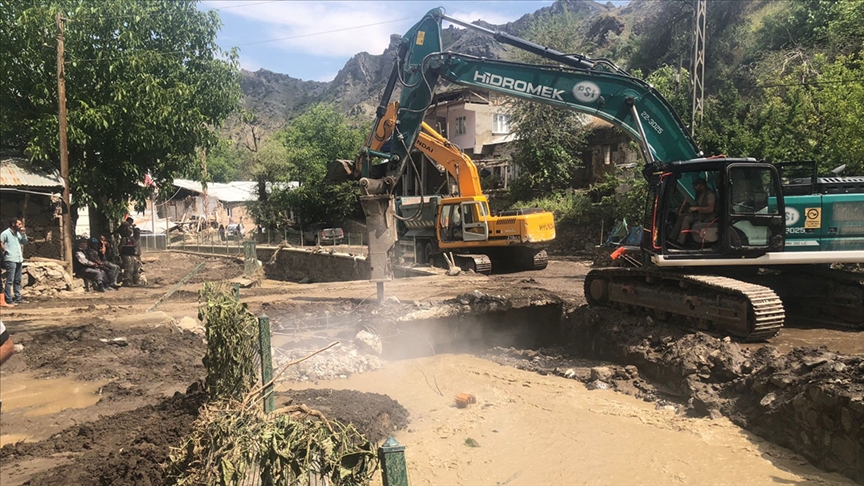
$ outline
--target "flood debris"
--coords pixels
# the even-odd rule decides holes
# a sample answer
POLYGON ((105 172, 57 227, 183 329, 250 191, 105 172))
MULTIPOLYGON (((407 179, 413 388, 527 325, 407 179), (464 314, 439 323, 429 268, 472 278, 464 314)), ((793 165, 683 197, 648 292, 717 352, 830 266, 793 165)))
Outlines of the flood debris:
POLYGON ((473 394, 467 393, 460 393, 455 396, 454 403, 457 408, 465 408, 472 404, 476 404, 476 398, 473 394))

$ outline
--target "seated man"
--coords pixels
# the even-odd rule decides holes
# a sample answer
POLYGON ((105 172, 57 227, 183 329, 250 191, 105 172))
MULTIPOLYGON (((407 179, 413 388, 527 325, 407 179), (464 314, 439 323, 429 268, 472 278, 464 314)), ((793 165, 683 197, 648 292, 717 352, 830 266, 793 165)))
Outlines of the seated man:
POLYGON ((120 269, 119 266, 108 260, 105 253, 107 244, 107 240, 103 236, 104 242, 103 247, 103 241, 94 237, 90 239, 89 248, 87 253, 88 259, 97 264, 100 269, 105 272, 110 287, 115 289, 119 288, 117 281, 120 269))
POLYGON ((693 181, 693 187, 696 193, 696 205, 685 210, 683 205, 680 211, 674 228, 672 233, 677 235, 677 240, 679 244, 685 244, 688 233, 704 229, 716 219, 717 215, 715 210, 717 201, 716 193, 708 187, 705 179, 698 178, 693 181))
POLYGON ((106 287, 111 289, 107 274, 96 262, 92 261, 88 258, 88 239, 80 239, 77 243, 76 249, 73 260, 73 271, 76 276, 93 282, 97 292, 105 292, 106 287))

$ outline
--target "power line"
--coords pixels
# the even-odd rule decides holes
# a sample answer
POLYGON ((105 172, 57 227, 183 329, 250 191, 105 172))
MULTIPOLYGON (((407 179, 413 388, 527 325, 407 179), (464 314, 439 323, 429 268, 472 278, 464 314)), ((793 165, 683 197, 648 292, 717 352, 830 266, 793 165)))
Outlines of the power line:
MULTIPOLYGON (((337 29, 300 35, 277 38, 263 40, 240 44, 234 47, 254 45, 272 42, 302 38, 341 32, 369 27, 410 20, 410 18, 402 18, 397 19, 337 29)), ((168 54, 185 53, 185 50, 167 51, 141 49, 141 50, 128 51, 132 54, 141 53, 155 53, 164 55, 168 54)), ((82 59, 70 59, 75 62, 85 62, 114 60, 124 58, 119 56, 117 57, 82 59)))
POLYGON ((352 30, 362 28, 394 23, 413 19, 411 18, 401 18, 392 20, 391 20, 368 24, 327 31, 279 38, 265 40, 239 44, 236 47, 244 46, 287 40, 309 37, 352 30))

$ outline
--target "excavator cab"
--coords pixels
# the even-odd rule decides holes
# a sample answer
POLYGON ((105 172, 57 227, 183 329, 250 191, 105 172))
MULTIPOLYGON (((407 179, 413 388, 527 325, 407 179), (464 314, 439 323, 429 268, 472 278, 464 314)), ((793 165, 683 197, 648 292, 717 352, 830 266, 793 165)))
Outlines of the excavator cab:
POLYGON ((489 212, 487 203, 483 201, 471 200, 471 198, 457 198, 455 199, 445 199, 442 203, 439 213, 439 222, 438 226, 439 238, 442 248, 446 248, 448 243, 453 243, 477 241, 487 241, 489 237, 489 229, 487 219, 489 212))
POLYGON ((752 159, 702 159, 704 160, 669 164, 671 170, 660 176, 656 194, 652 253, 666 255, 670 258, 692 259, 696 257, 705 258, 707 266, 715 257, 756 257, 771 251, 783 251, 785 217, 778 173, 772 165, 758 162, 752 159))

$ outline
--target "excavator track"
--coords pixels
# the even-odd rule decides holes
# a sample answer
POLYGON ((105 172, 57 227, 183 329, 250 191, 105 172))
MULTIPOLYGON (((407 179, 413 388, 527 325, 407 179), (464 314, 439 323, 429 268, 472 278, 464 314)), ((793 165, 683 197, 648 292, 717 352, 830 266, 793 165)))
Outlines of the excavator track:
POLYGON ((688 275, 643 268, 606 268, 591 270, 585 280, 585 294, 589 304, 622 308, 627 311, 644 310, 662 319, 674 316, 688 320, 696 328, 731 335, 746 341, 762 341, 775 336, 783 326, 786 314, 781 300, 770 288, 726 277, 705 275, 688 275))
POLYGON ((486 275, 491 274, 493 265, 491 260, 487 255, 481 254, 455 253, 454 256, 457 265, 464 271, 470 270, 476 273, 486 275))
POLYGON ((548 254, 546 250, 542 250, 538 252, 533 256, 533 265, 532 270, 542 270, 546 268, 548 264, 548 254))
POLYGON ((529 247, 515 246, 507 247, 492 249, 486 252, 490 258, 494 269, 496 273, 518 272, 520 271, 543 270, 548 266, 548 254, 546 250, 529 247))

